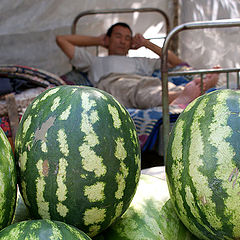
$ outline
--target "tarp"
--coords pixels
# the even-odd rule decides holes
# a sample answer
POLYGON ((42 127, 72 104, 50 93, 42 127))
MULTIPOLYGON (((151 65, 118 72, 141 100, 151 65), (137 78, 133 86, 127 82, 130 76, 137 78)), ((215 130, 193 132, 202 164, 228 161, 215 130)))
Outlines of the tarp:
MULTIPOLYGON (((136 0, 132 1, 126 0, 47 0, 36 1, 32 0, 1 0, 0 9, 0 64, 17 64, 26 65, 39 68, 60 75, 72 69, 68 60, 55 43, 55 37, 59 34, 69 34, 74 17, 82 11, 93 9, 120 8, 158 7, 165 11, 171 19, 171 27, 173 27, 173 1, 161 0, 136 0)), ((240 67, 240 62, 239 27, 234 29, 214 30, 201 30, 187 31, 179 34, 180 56, 196 68, 203 67, 211 67, 218 64, 224 67, 240 67)), ((113 23, 120 20, 128 22, 133 28, 134 32, 139 32, 144 33, 147 38, 150 33, 160 34, 165 31, 161 24, 163 19, 156 14, 149 14, 143 15, 137 13, 129 16, 125 15, 116 15, 108 17, 102 15, 92 16, 81 20, 78 25, 78 31, 82 34, 101 34, 113 23)), ((238 18, 240 15, 240 4, 239 0, 179 0, 180 13, 179 20, 179 24, 191 21, 211 20, 229 18, 238 18)))
MULTIPOLYGON (((93 0, 89 1, 85 0, 43 0, 39 1, 29 0, 1 0, 0 9, 0 37, 1 41, 0 48, 0 64, 18 64, 31 66, 46 70, 56 74, 60 75, 70 70, 70 66, 67 59, 57 46, 55 42, 56 35, 61 34, 69 34, 71 30, 71 26, 74 19, 80 12, 92 9, 125 8, 155 7, 160 8, 171 14, 171 5, 168 1, 162 0, 146 0, 142 1, 114 0, 93 0)), ((163 20, 157 15, 151 16, 150 14, 144 15, 135 13, 134 15, 116 15, 107 17, 102 15, 87 17, 79 21, 78 28, 79 33, 84 34, 103 34, 111 24, 119 20, 128 22, 134 28, 134 32, 145 32, 150 24, 157 25, 163 20)))
MULTIPOLYGON (((180 42, 182 51, 181 52, 183 57, 189 59, 193 63, 195 67, 210 66, 215 63, 222 65, 233 66, 240 66, 240 43, 239 45, 240 30, 239 26, 234 28, 210 29, 187 31, 183 34, 180 42), (195 54, 190 54, 184 49, 191 49, 195 54)), ((192 0, 186 1, 182 0, 181 7, 182 10, 181 15, 181 23, 185 23, 191 21, 201 21, 223 19, 232 19, 240 17, 240 1, 236 0, 216 0, 218 1, 210 0, 192 0)))
MULTIPOLYGON (((240 67, 240 46, 239 42, 240 36, 240 27, 232 27, 234 28, 202 29, 186 31, 179 33, 180 54, 182 58, 189 62, 196 68, 209 68, 218 64, 222 67, 229 68, 240 67)), ((194 21, 202 21, 224 19, 234 19, 240 17, 240 0, 235 0, 180 0, 181 10, 180 22, 183 23, 194 21)), ((236 74, 230 74, 230 79, 236 80, 236 78, 236 74)), ((221 75, 220 79, 224 80, 227 76, 221 75)), ((236 87, 236 81, 231 87, 236 87)))

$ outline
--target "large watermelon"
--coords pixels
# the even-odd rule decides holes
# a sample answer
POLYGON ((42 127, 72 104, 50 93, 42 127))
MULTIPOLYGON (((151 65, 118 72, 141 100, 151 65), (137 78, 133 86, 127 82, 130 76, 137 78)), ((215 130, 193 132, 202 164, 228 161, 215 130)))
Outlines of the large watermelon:
POLYGON ((138 185, 136 193, 129 207, 122 217, 113 224, 101 234, 92 239, 99 240, 169 240, 197 240, 197 238, 191 234, 181 222, 176 214, 171 201, 170 201, 167 182, 156 177, 142 174, 138 185))
POLYGON ((61 221, 74 225, 90 235, 93 236, 109 226, 115 220, 124 213, 133 198, 140 175, 140 148, 134 124, 125 108, 118 103, 111 95, 91 87, 65 86, 50 89, 39 95, 27 109, 20 123, 16 138, 16 157, 20 167, 20 187, 23 198, 33 218, 43 218, 61 221))
POLYGON ((74 227, 59 221, 43 220, 27 220, 29 221, 24 221, 13 224, 3 229, 0 233, 0 239, 3 240, 15 239, 20 240, 25 240, 29 239, 30 240, 66 240, 91 240, 91 238, 85 234, 85 233, 74 227))
POLYGON ((167 151, 166 170, 168 183, 172 200, 178 214, 183 223, 196 235, 202 239, 240 239, 240 180, 239 176, 240 160, 240 91, 228 90, 225 89, 216 91, 200 97, 190 104, 180 116, 177 121, 171 133, 167 151))
POLYGON ((13 155, 11 146, 4 132, 0 126, 0 229, 4 228, 5 227, 11 223, 14 214, 16 202, 17 186, 17 180, 15 162, 13 155))

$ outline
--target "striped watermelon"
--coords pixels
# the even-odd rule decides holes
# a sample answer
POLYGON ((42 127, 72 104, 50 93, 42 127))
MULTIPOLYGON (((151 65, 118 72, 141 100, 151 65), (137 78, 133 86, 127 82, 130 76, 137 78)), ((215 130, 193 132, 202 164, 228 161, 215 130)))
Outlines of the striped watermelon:
POLYGON ((24 201, 33 217, 56 220, 68 223, 79 228, 91 236, 95 235, 104 229, 125 212, 133 198, 140 175, 140 148, 134 124, 125 108, 118 103, 111 95, 91 87, 67 86, 60 86, 47 90, 38 96, 27 109, 20 123, 16 138, 16 157, 20 167, 20 188, 24 201))
POLYGON ((197 240, 185 227, 178 218, 169 197, 167 182, 157 177, 141 174, 136 193, 130 206, 120 219, 113 224, 101 234, 92 239, 96 240, 161 240, 197 240))
POLYGON ((178 214, 183 223, 197 236, 202 239, 240 239, 240 180, 239 176, 240 162, 240 91, 228 90, 225 89, 213 92, 198 98, 188 106, 178 119, 170 136, 167 153, 166 170, 168 183, 172 200, 178 214))
POLYGON ((0 229, 4 228, 5 227, 10 224, 13 218, 16 203, 17 185, 17 180, 15 162, 13 155, 11 146, 4 132, 0 126, 0 229))
POLYGON ((91 238, 83 232, 76 228, 72 226, 59 221, 43 220, 27 220, 29 221, 24 221, 13 224, 3 229, 0 233, 0 239, 3 240, 15 239, 22 240, 45 240, 49 239, 54 240, 64 240, 62 239, 71 240, 91 240, 91 238))

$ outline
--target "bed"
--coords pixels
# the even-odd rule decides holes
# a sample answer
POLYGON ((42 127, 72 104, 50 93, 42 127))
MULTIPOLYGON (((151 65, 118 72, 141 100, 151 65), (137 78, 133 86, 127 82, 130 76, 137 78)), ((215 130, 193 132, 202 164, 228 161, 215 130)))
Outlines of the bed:
MULTIPOLYGON (((167 144, 169 131, 183 109, 177 106, 169 106, 167 95, 168 91, 166 81, 170 81, 180 85, 185 84, 191 79, 193 75, 197 74, 203 77, 204 74, 208 72, 223 72, 221 73, 237 72, 237 88, 239 88, 239 69, 223 69, 219 70, 209 69, 195 70, 185 67, 178 67, 170 70, 166 68, 167 57, 166 52, 170 45, 170 43, 176 34, 181 31, 187 29, 191 29, 207 27, 231 27, 240 26, 239 21, 220 21, 210 22, 188 23, 178 26, 170 31, 170 26, 168 16, 162 10, 155 8, 140 8, 138 9, 121 9, 99 10, 91 10, 82 12, 76 16, 72 24, 71 30, 73 34, 77 34, 77 24, 80 19, 85 16, 99 14, 125 14, 132 14, 136 12, 146 13, 155 13, 160 14, 166 27, 166 39, 163 48, 163 57, 161 69, 153 73, 153 76, 158 77, 163 81, 163 107, 158 107, 144 110, 140 109, 127 109, 129 112, 135 124, 139 138, 141 147, 143 153, 153 150, 160 157, 164 156, 164 150, 167 144)), ((72 84, 92 86, 85 73, 76 71, 74 68, 73 70, 61 77, 63 81, 55 76, 51 77, 50 79, 57 79, 54 84, 58 85, 67 83, 68 84, 72 84)), ((2 71, 2 75, 14 75, 22 71, 22 76, 27 73, 27 77, 31 76, 31 78, 39 76, 45 80, 48 78, 47 82, 49 82, 49 78, 50 73, 43 73, 41 70, 33 69, 21 66, 8 66, 8 69, 2 67, 0 70, 2 71)), ((11 137, 10 129, 5 127, 6 133, 11 137)), ((157 160, 157 164, 163 164, 162 159, 160 163, 159 158, 157 160)), ((1 118, 2 126, 5 122, 1 118)), ((47 87, 49 83, 45 83, 45 87, 47 87)), ((152 161, 152 157, 150 157, 148 161, 152 161)), ((96 49, 96 54, 98 54, 98 49, 96 49)), ((228 80, 226 87, 228 87, 228 80)))
MULTIPOLYGON (((222 69, 218 70, 214 69, 208 69, 196 70, 186 67, 179 67, 169 70, 166 65, 167 61, 167 51, 170 45, 170 41, 174 38, 177 33, 183 30, 190 29, 222 27, 232 27, 239 26, 239 21, 237 20, 214 21, 189 23, 181 25, 176 27, 170 32, 169 20, 167 15, 162 10, 154 8, 142 8, 138 9, 127 9, 91 10, 82 12, 77 16, 75 18, 72 25, 72 34, 77 34, 77 24, 80 19, 85 16, 99 14, 116 14, 140 12, 155 12, 160 14, 163 18, 166 25, 166 37, 163 48, 163 56, 161 70, 154 72, 152 75, 161 79, 163 87, 163 107, 158 107, 150 109, 127 109, 135 123, 140 142, 142 153, 153 150, 156 151, 159 156, 164 156, 165 149, 167 144, 170 129, 180 114, 183 110, 183 108, 176 106, 168 106, 168 91, 167 82, 171 81, 178 85, 183 85, 193 78, 194 75, 198 74, 203 79, 204 74, 213 72, 226 73, 227 79, 229 72, 237 72, 237 89, 239 86, 239 69, 222 69)), ((67 82, 73 78, 77 79, 76 84, 92 86, 88 80, 86 75, 73 69, 73 71, 63 76, 63 79, 67 82)), ((98 49, 96 49, 96 54, 98 54, 98 49)), ((228 89, 228 80, 226 86, 228 89)))
MULTIPOLYGON (((162 123, 162 108, 160 107, 150 109, 143 110, 137 109, 128 109, 129 112, 135 123, 139 138, 142 151, 143 152, 154 149, 161 149, 155 145, 159 145, 159 127, 162 123)), ((83 17, 91 15, 102 14, 132 14, 136 12, 145 13, 155 13, 159 15, 163 20, 165 28, 165 36, 169 33, 170 29, 170 22, 168 16, 161 9, 155 8, 147 8, 129 9, 125 9, 93 10, 85 11, 78 14, 73 21, 71 30, 72 34, 77 34, 77 24, 83 17)), ((80 72, 73 68, 70 72, 61 76, 68 84, 74 84, 92 86, 88 79, 86 73, 80 72)), ((171 111, 171 115, 170 119, 174 123, 181 110, 180 108, 172 108, 171 111)), ((156 71, 153 76, 160 77, 161 73, 160 71, 156 71)), ((184 82, 185 78, 181 77, 179 84, 184 82)), ((99 56, 99 50, 100 49, 96 48, 95 53, 99 56)), ((161 155, 161 150, 159 150, 157 154, 161 155)))

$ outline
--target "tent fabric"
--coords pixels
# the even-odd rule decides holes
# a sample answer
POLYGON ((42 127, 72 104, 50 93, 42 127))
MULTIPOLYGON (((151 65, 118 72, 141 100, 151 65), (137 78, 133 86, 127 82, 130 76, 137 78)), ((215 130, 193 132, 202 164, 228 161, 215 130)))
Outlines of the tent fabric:
MULTIPOLYGON (((56 35, 63 34, 69 34, 71 31, 71 26, 74 19, 80 12, 92 9, 123 8, 158 7, 171 14, 172 10, 171 5, 168 1, 162 0, 127 1, 125 0, 118 1, 114 0, 93 0, 89 1, 81 0, 43 0, 39 1, 27 0, 1 0, 0 9, 0 37, 1 41, 0 48, 1 55, 0 64, 19 64, 39 68, 53 73, 59 76, 71 70, 71 65, 66 57, 57 46, 55 40, 56 35)), ((149 26, 149 22, 154 25, 158 25, 163 19, 159 19, 159 15, 151 16, 151 13, 143 16, 140 12, 133 15, 109 15, 108 17, 101 15, 91 16, 80 20, 78 26, 78 32, 84 34, 103 34, 111 24, 117 21, 126 21, 132 26, 135 32, 145 32, 149 26), (146 22, 146 15, 149 20, 146 22)))

